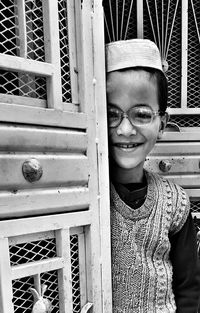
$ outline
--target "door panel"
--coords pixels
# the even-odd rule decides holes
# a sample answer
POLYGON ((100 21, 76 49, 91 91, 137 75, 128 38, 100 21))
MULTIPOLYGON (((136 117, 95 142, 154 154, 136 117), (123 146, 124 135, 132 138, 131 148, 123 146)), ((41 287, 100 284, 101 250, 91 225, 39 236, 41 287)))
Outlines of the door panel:
POLYGON ((1 39, 0 44, 0 131, 2 139, 0 143, 0 251, 0 313, 11 313, 30 312, 34 305, 34 298, 30 291, 32 287, 41 295, 42 284, 48 287, 43 297, 52 303, 54 313, 79 312, 83 309, 86 313, 91 307, 94 313, 111 312, 111 290, 109 222, 108 156, 106 142, 107 138, 104 63, 103 18, 102 4, 98 1, 38 0, 2 0, 0 4, 1 39))
POLYGON ((5 277, 4 272, 9 283, 4 284, 4 292, 6 292, 6 302, 1 303, 1 308, 2 312, 21 312, 21 311, 29 313, 33 306, 31 288, 41 289, 42 285, 46 285, 47 289, 44 296, 52 303, 53 312, 79 312, 87 300, 87 274, 90 264, 90 254, 86 255, 87 243, 87 226, 85 226, 86 219, 68 214, 60 217, 58 216, 33 219, 19 220, 17 227, 15 227, 16 221, 5 222, 2 228, 6 227, 2 234, 7 237, 1 238, 0 242, 1 250, 1 255, 0 259, 4 266, 1 266, 1 277, 5 277), (19 230, 23 227, 23 232, 19 230))

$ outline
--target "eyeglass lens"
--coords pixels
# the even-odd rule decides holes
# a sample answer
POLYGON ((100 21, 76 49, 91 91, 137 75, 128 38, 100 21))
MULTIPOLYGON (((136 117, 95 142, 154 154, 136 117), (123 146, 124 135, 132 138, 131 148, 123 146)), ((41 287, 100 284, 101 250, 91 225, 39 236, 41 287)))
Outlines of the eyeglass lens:
POLYGON ((145 125, 151 123, 154 115, 152 110, 150 108, 144 107, 134 107, 129 110, 129 111, 125 113, 120 110, 116 108, 109 108, 108 111, 108 118, 109 126, 112 127, 118 127, 121 122, 124 116, 127 116, 131 123, 136 126, 145 125))

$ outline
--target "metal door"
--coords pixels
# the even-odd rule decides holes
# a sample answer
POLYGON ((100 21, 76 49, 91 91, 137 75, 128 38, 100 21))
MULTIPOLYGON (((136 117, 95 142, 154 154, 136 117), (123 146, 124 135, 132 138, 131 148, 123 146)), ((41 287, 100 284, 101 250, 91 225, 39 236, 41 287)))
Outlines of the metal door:
POLYGON ((108 169, 107 163, 105 86, 104 67, 103 12, 99 1, 31 0, 2 0, 0 4, 0 116, 0 196, 0 313, 31 312, 35 301, 30 291, 32 287, 52 304, 52 312, 59 313, 88 311, 92 307, 94 312, 110 312, 111 284, 110 273, 109 206, 108 169), (44 296, 41 292, 47 288, 44 296), (98 67, 101 59, 102 67, 98 67))

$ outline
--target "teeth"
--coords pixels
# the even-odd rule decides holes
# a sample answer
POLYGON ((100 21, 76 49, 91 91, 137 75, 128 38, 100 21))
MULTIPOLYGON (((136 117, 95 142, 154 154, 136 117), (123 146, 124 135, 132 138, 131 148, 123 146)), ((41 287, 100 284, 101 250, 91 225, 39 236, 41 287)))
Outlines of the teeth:
POLYGON ((127 148, 125 149, 129 148, 133 148, 138 146, 140 144, 118 144, 118 146, 122 148, 127 148))

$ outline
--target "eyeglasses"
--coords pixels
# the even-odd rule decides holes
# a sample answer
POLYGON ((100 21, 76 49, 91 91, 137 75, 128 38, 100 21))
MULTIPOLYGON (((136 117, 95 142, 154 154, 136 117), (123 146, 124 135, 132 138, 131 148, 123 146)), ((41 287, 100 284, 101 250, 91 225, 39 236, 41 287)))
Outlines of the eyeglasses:
POLYGON ((128 118, 132 126, 139 126, 137 127, 145 126, 151 124, 155 116, 163 115, 166 114, 160 111, 153 111, 150 107, 144 106, 136 106, 131 108, 126 112, 123 111, 113 106, 109 106, 108 109, 108 126, 112 128, 118 127, 121 123, 123 119, 124 118, 128 118))

